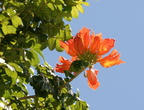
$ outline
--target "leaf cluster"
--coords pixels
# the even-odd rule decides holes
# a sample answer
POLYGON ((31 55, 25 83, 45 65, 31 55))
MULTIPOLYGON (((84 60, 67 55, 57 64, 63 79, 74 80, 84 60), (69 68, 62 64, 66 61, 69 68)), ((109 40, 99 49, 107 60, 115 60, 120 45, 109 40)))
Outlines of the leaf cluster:
POLYGON ((50 66, 46 61, 42 52, 43 50, 47 48, 51 50, 55 49, 60 52, 64 50, 59 45, 60 40, 65 41, 71 39, 72 35, 71 34, 71 29, 69 24, 65 24, 64 20, 70 21, 74 18, 78 18, 79 12, 84 13, 83 5, 89 6, 87 2, 80 0, 1 0, 0 3, 0 104, 4 104, 6 108, 18 109, 22 109, 27 108, 31 110, 45 107, 51 107, 51 109, 58 107, 62 108, 69 109, 68 107, 86 107, 87 109, 87 104, 81 100, 77 100, 77 96, 69 93, 72 90, 68 86, 61 87, 66 81, 53 73, 53 69, 50 66), (29 97, 28 91, 25 84, 29 84, 29 82, 35 91, 35 97, 29 97), (45 63, 45 67, 40 65, 40 55, 44 59, 45 63), (71 100, 72 102, 68 104, 67 100, 71 100), (36 99, 33 102, 32 98, 36 99))
POLYGON ((53 71, 49 69, 45 64, 45 66, 39 65, 39 67, 37 69, 38 74, 31 77, 30 81, 30 85, 32 86, 35 91, 36 97, 43 100, 44 101, 45 99, 45 102, 37 102, 38 106, 39 106, 38 108, 57 110, 73 110, 77 109, 82 110, 88 110, 88 106, 86 102, 81 100, 79 97, 79 90, 77 93, 73 93, 72 91, 72 87, 71 86, 66 80, 59 77, 53 73, 53 71))

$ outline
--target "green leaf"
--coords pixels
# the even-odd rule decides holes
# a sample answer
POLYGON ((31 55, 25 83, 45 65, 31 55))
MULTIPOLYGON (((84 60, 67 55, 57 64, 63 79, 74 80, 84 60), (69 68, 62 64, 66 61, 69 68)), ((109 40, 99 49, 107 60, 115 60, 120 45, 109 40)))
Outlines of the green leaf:
POLYGON ((71 78, 75 77, 74 76, 72 73, 66 70, 64 70, 64 71, 66 78, 70 77, 71 78))
POLYGON ((79 14, 77 9, 76 6, 72 6, 71 14, 73 16, 71 17, 78 18, 79 14))
POLYGON ((55 8, 53 4, 52 3, 48 3, 47 5, 53 12, 55 8))
POLYGON ((13 26, 17 28, 18 26, 23 25, 21 18, 17 16, 15 16, 11 18, 13 26))
POLYGON ((56 38, 54 38, 52 37, 48 39, 48 46, 50 50, 51 50, 55 49, 56 45, 56 38))
POLYGON ((72 38, 70 25, 68 24, 66 25, 65 25, 64 29, 59 30, 59 33, 57 33, 56 38, 62 40, 62 41, 66 41, 72 38))
POLYGON ((38 65, 40 62, 38 55, 36 51, 31 50, 31 52, 33 55, 31 62, 33 66, 38 66, 38 65))
POLYGON ((5 92, 4 96, 7 100, 8 97, 9 99, 13 97, 12 96, 11 93, 7 90, 5 90, 5 92))
MULTIPOLYGON (((0 30, 0 43, 2 39, 1 38, 4 38, 4 36, 1 30, 0 30)), ((1 56, 1 52, 0 54, 1 56)))
POLYGON ((79 5, 76 5, 76 7, 78 10, 79 11, 82 13, 84 13, 84 10, 81 4, 77 4, 79 5))
POLYGON ((7 75, 12 78, 12 83, 15 83, 17 78, 17 72, 11 69, 12 67, 9 66, 8 68, 4 67, 4 69, 7 75))
POLYGON ((70 67, 70 71, 73 72, 77 72, 75 73, 80 72, 84 69, 89 66, 89 63, 82 60, 77 60, 73 62, 72 63, 70 67))
POLYGON ((17 52, 17 50, 13 49, 8 49, 10 50, 6 50, 4 53, 6 58, 7 57, 8 62, 9 61, 18 60, 19 55, 18 57, 17 52))
POLYGON ((75 110, 89 110, 88 107, 87 103, 84 101, 79 100, 79 101, 76 102, 75 106, 75 110))
POLYGON ((72 38, 71 32, 72 32, 71 28, 69 24, 68 23, 65 27, 65 40, 68 40, 72 38))
POLYGON ((91 5, 87 2, 82 2, 82 4, 84 4, 85 6, 89 6, 91 5))
POLYGON ((64 10, 63 15, 64 19, 68 21, 71 21, 72 20, 72 16, 71 11, 72 11, 72 7, 70 7, 66 6, 65 8, 64 6, 63 12, 64 10))
POLYGON ((60 47, 60 39, 56 39, 56 49, 58 52, 62 52, 64 49, 60 47))
POLYGON ((11 8, 8 8, 6 11, 7 13, 10 17, 15 15, 16 13, 16 11, 11 8))
POLYGON ((2 24, 2 30, 5 35, 10 34, 16 34, 16 28, 11 25, 8 25, 2 24))
MULTIPOLYGON (((55 28, 57 27, 54 27, 54 25, 50 25, 49 28, 48 33, 49 37, 55 37, 56 33, 57 35, 58 28, 59 27, 55 28)), ((55 24, 55 26, 56 26, 56 25, 55 24)))
POLYGON ((15 63, 7 63, 10 65, 13 67, 14 67, 17 72, 21 72, 22 74, 23 70, 20 66, 15 63))
POLYGON ((69 13, 64 13, 64 19, 68 21, 71 21, 72 19, 71 14, 69 13))
POLYGON ((2 14, 0 14, 0 21, 6 20, 6 17, 2 14))
POLYGON ((30 48, 34 50, 45 60, 44 56, 41 50, 41 45, 39 44, 37 44, 32 47, 30 48))
POLYGON ((40 62, 37 52, 31 49, 30 51, 26 51, 28 52, 26 53, 28 58, 31 62, 31 65, 35 67, 37 67, 40 62))
POLYGON ((29 70, 28 70, 30 74, 34 75, 34 71, 33 68, 29 68, 29 70))

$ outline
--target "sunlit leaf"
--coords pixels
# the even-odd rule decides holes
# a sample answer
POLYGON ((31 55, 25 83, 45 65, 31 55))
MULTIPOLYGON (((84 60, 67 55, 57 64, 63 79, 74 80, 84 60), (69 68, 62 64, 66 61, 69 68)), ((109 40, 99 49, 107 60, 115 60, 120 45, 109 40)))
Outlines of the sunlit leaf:
POLYGON ((37 52, 31 49, 30 51, 32 56, 31 55, 31 60, 30 60, 32 65, 35 67, 37 67, 40 62, 37 52))
POLYGON ((75 106, 75 110, 89 110, 88 107, 87 103, 84 101, 79 100, 79 101, 76 102, 75 106))
POLYGON ((53 4, 52 3, 48 3, 47 6, 52 10, 56 9, 55 8, 53 4))
POLYGON ((72 8, 72 12, 71 10, 72 17, 77 18, 78 18, 79 14, 77 9, 74 5, 72 8))
POLYGON ((6 20, 6 17, 2 14, 0 14, 0 21, 6 20))
POLYGON ((6 99, 9 98, 11 98, 12 97, 11 93, 7 90, 6 89, 4 96, 6 99))
POLYGON ((84 10, 81 4, 77 4, 79 5, 76 5, 76 7, 78 10, 79 11, 82 13, 84 13, 84 10))
POLYGON ((3 32, 5 35, 10 34, 15 34, 16 32, 16 28, 11 25, 7 25, 3 24, 2 27, 3 32))
POLYGON ((60 39, 56 39, 56 49, 57 51, 62 52, 63 50, 64 49, 60 47, 60 39))
POLYGON ((8 64, 15 68, 16 71, 19 72, 23 72, 23 70, 20 66, 15 63, 10 63, 8 64))
POLYGON ((72 38, 71 31, 72 31, 70 25, 68 23, 65 27, 65 39, 63 40, 68 40, 72 38))
POLYGON ((84 6, 88 6, 91 5, 87 2, 82 2, 82 4, 86 5, 84 6))
POLYGON ((12 82, 15 83, 17 78, 17 72, 15 71, 13 71, 9 68, 4 67, 4 69, 7 75, 12 78, 12 82))
POLYGON ((8 8, 6 11, 7 13, 10 17, 15 15, 16 13, 16 11, 11 8, 8 8))
POLYGON ((13 26, 17 28, 18 26, 23 25, 21 18, 17 16, 15 16, 11 18, 13 26))
POLYGON ((51 50, 55 49, 56 45, 56 39, 52 37, 53 38, 49 38, 48 41, 48 46, 50 50, 51 50))
POLYGON ((44 56, 41 50, 41 45, 39 44, 37 44, 33 46, 30 48, 34 50, 45 60, 44 56))

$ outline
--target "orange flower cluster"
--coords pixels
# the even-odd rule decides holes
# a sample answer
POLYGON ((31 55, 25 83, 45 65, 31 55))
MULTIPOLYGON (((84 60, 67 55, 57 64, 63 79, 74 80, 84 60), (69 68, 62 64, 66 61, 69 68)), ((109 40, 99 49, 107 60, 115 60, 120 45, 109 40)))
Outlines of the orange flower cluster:
POLYGON ((72 57, 71 61, 68 60, 62 57, 59 58, 59 62, 62 63, 61 65, 57 64, 55 68, 56 71, 59 72, 64 73, 64 70, 69 70, 71 63, 76 60, 83 60, 89 62, 90 66, 89 65, 89 70, 86 70, 87 75, 86 76, 88 80, 88 83, 89 87, 95 90, 100 85, 97 78, 98 70, 92 68, 92 65, 96 64, 98 62, 104 67, 106 68, 109 67, 116 65, 118 65, 125 62, 120 59, 120 54, 116 51, 118 50, 113 50, 108 56, 102 57, 104 55, 110 51, 114 46, 115 40, 113 39, 108 38, 104 39, 102 38, 102 34, 100 33, 95 35, 93 31, 91 36, 90 33, 90 29, 88 29, 84 27, 84 28, 80 30, 80 32, 76 34, 76 36, 66 42, 60 41, 60 44, 62 48, 64 48, 67 53, 72 57))

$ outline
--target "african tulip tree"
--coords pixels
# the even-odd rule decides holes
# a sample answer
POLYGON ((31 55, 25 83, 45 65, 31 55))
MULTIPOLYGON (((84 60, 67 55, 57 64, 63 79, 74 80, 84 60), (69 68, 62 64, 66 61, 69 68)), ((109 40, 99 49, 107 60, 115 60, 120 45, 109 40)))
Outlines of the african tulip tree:
POLYGON ((88 80, 88 84, 90 88, 95 89, 100 85, 97 78, 98 70, 94 69, 93 65, 99 62, 103 67, 109 67, 123 63, 125 62, 120 59, 120 55, 117 50, 113 50, 108 56, 104 57, 102 56, 109 52, 114 46, 115 39, 109 39, 111 38, 103 39, 101 34, 94 34, 90 35, 90 30, 85 27, 78 32, 76 36, 72 36, 71 33, 70 25, 65 23, 64 20, 70 21, 74 18, 78 18, 79 12, 84 13, 83 5, 90 5, 84 0, 1 0, 0 3, 0 109, 15 109, 42 110, 46 109, 63 110, 75 109, 84 110, 88 110, 88 104, 84 101, 79 98, 79 92, 75 93, 72 92, 70 82, 74 79, 83 71, 88 68, 86 71, 86 76, 88 80), (47 47, 50 51, 55 49, 59 52, 64 50, 71 56, 71 60, 68 60, 63 57, 59 57, 59 62, 63 64, 56 64, 56 67, 51 67, 44 57, 43 52, 47 47), (29 97, 29 91, 25 85, 28 84, 32 86, 35 92, 36 93, 29 97), (54 73, 59 72, 65 74, 65 78, 62 78, 54 73), (40 64, 40 57, 42 57, 44 61, 43 65, 40 64))

